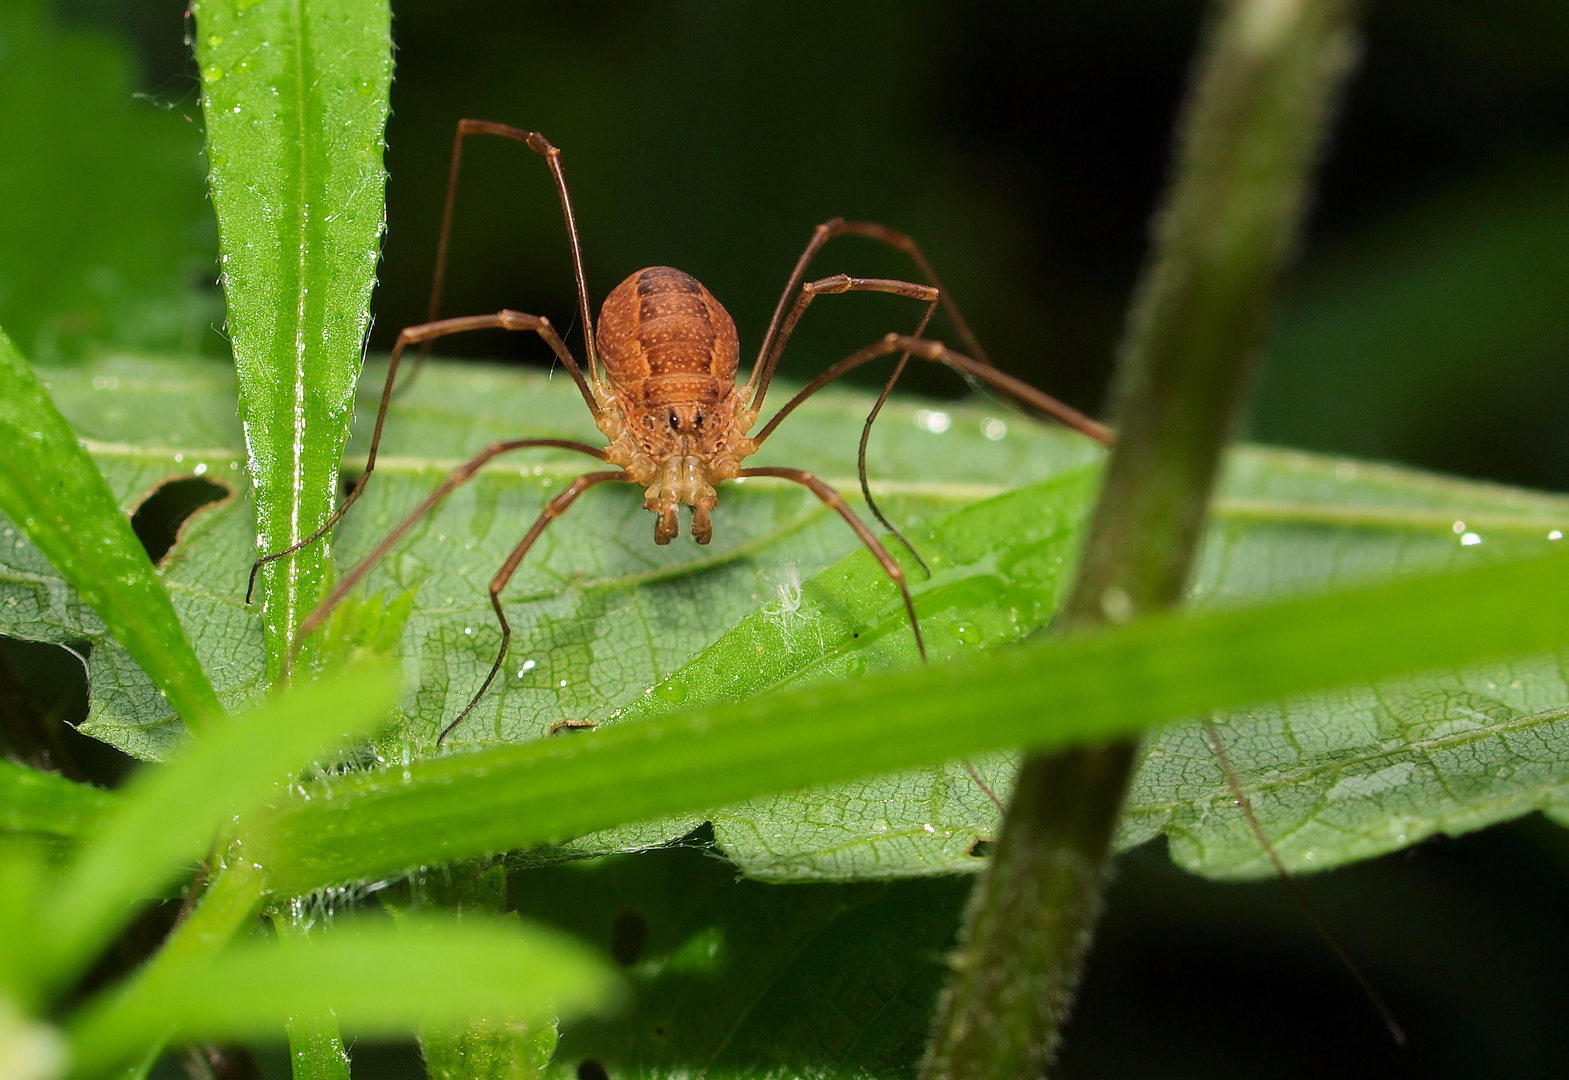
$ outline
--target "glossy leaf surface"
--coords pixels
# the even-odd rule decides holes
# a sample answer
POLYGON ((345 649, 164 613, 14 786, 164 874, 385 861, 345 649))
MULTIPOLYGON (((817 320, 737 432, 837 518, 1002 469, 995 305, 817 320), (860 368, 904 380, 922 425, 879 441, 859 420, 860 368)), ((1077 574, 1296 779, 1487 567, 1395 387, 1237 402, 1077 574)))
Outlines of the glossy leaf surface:
MULTIPOLYGON (((198 0, 193 6, 213 204, 218 216, 222 272, 255 505, 257 554, 281 551, 325 523, 336 498, 337 466, 347 431, 366 332, 384 217, 383 140, 392 67, 389 8, 385 0, 198 0)), ((259 588, 269 651, 269 676, 276 679, 293 630, 320 593, 328 574, 329 546, 320 544, 264 569, 259 588)))

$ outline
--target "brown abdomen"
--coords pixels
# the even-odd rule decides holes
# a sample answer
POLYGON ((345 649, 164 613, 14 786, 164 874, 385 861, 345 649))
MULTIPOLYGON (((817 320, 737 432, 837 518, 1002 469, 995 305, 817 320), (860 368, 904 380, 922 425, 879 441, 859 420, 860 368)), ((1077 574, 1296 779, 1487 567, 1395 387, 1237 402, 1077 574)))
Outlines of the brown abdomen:
POLYGON ((732 318, 706 288, 692 276, 670 267, 652 267, 638 271, 613 289, 602 306, 596 341, 610 377, 624 403, 632 407, 666 405, 686 402, 707 404, 719 401, 734 383, 739 357, 739 342, 732 318))

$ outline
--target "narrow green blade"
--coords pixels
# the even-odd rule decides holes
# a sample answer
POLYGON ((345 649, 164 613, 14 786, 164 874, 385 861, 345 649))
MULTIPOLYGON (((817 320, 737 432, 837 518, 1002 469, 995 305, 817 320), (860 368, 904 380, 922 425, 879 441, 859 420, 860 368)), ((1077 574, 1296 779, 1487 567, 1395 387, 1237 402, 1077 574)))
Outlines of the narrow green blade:
POLYGON ((550 930, 495 921, 411 917, 398 921, 368 921, 310 937, 244 943, 220 955, 212 963, 161 981, 147 992, 104 996, 88 1007, 71 1028, 73 1061, 79 1074, 91 1074, 138 1055, 145 1046, 166 1034, 173 1040, 281 1039, 285 1022, 296 1015, 335 1015, 345 1035, 386 1036, 410 1033, 421 1023, 459 1023, 480 1015, 496 1019, 538 1020, 555 1013, 568 1018, 602 1010, 616 1001, 620 983, 610 967, 584 947, 550 930))
POLYGON ((85 837, 96 831, 105 815, 118 807, 120 800, 114 794, 52 774, 0 760, 0 829, 39 832, 66 837, 85 837))
MULTIPOLYGON (((388 0, 201 0, 193 4, 213 202, 219 221, 222 272, 238 381, 240 410, 255 490, 258 554, 284 550, 325 523, 332 510, 365 336, 384 214, 385 171, 382 156, 392 64, 388 0)), ((260 581, 271 677, 276 680, 295 628, 317 601, 331 568, 325 541, 268 566, 260 581)))
POLYGON ((979 659, 819 685, 568 737, 412 763, 404 767, 346 777, 284 801, 241 826, 248 856, 267 868, 274 889, 291 894, 434 862, 571 838, 587 831, 801 786, 902 769, 1002 748, 1072 745, 1128 734, 1175 718, 1375 678, 1551 648, 1569 643, 1569 556, 1559 554, 1271 605, 1144 620, 1115 630, 1013 648, 979 659))
POLYGON ((0 330, 0 509, 46 556, 146 672, 186 724, 193 728, 223 712, 212 686, 201 667, 148 556, 94 464, 10 339, 0 330))
POLYGON ((380 669, 352 670, 329 681, 296 686, 233 723, 217 726, 169 765, 141 773, 125 791, 125 801, 81 855, 43 913, 60 973, 72 974, 132 916, 136 903, 204 854, 218 830, 234 816, 266 798, 280 781, 369 731, 388 717, 396 687, 394 676, 380 669))

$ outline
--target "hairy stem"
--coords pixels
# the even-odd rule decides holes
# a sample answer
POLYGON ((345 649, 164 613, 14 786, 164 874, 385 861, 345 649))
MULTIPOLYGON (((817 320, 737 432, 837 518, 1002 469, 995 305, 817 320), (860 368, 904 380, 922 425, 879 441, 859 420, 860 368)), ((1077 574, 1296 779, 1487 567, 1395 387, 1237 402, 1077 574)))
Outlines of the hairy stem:
MULTIPOLYGON (((522 1023, 514 1019, 474 1017, 464 1026, 425 1024, 419 1031, 419 1044, 429 1080, 537 1080, 542 1076, 557 1045, 556 1021, 522 1023)), ((516 918, 508 915, 506 866, 501 860, 481 859, 421 871, 411 879, 411 908, 434 907, 455 910, 460 918, 475 919, 516 918)))
MULTIPOLYGON (((285 1025, 293 1080, 350 1080, 350 1060, 335 1016, 330 1013, 299 1015, 291 1017, 285 1025)), ((311 930, 310 920, 301 918, 296 909, 273 912, 272 923, 280 938, 306 936, 311 930)))
MULTIPOLYGON (((1222 450, 1239 414, 1255 358, 1263 343, 1283 268, 1294 250, 1332 114, 1357 51, 1356 0, 1218 0, 1212 11, 1179 128, 1171 182, 1156 220, 1154 242, 1136 291, 1118 363, 1115 408, 1118 434, 1078 575, 1059 625, 1080 628, 1174 606, 1184 594, 1222 450)), ((1099 913, 1110 845, 1138 751, 1135 743, 1027 757, 989 869, 977 887, 923 1070, 923 1080, 1033 1079, 1044 1074, 1058 1043, 1099 913)))

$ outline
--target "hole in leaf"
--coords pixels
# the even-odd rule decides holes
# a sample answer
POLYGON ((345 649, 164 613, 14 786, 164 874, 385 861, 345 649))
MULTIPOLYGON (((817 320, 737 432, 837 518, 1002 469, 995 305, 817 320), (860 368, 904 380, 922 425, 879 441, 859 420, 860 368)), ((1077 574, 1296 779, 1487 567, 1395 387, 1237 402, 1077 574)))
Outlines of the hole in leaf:
POLYGON ((188 519, 201 508, 228 498, 232 491, 224 485, 202 477, 189 476, 169 480, 141 502, 132 515, 131 522, 133 529, 154 563, 159 563, 178 540, 180 531, 188 519))
POLYGON ((576 1072, 577 1080, 609 1080, 608 1073, 604 1065, 595 1059, 585 1059, 579 1063, 576 1072))
POLYGON ((989 857, 992 853, 994 846, 994 842, 986 839, 977 839, 969 848, 967 854, 972 857, 981 858, 989 857))
POLYGON ((91 643, 82 642, 64 646, 0 637, 0 752, 45 771, 57 771, 70 778, 112 788, 123 782, 135 766, 134 760, 105 743, 77 732, 76 726, 88 717, 87 659, 91 652, 91 643))
POLYGON ((623 967, 630 967, 640 959, 648 939, 649 929, 647 921, 638 913, 631 911, 624 911, 616 917, 612 930, 611 953, 614 960, 623 967))

